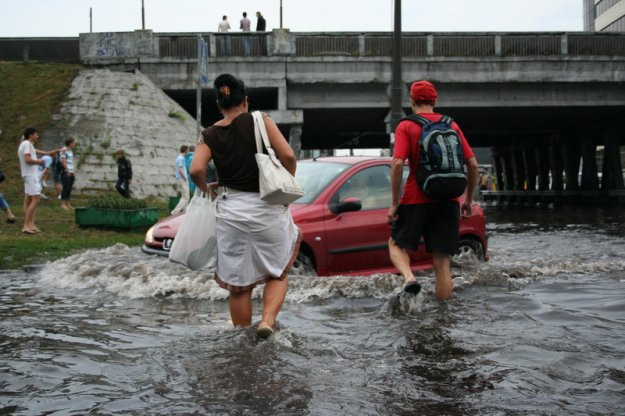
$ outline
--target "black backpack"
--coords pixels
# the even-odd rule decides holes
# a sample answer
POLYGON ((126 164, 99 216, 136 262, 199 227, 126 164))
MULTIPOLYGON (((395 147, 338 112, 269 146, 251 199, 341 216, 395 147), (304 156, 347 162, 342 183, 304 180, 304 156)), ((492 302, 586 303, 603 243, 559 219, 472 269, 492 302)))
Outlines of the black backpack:
POLYGON ((416 173, 416 180, 422 190, 429 195, 444 199, 450 199, 458 197, 464 193, 467 185, 467 177, 465 171, 464 155, 461 140, 457 133, 451 126, 453 121, 452 117, 444 116, 438 121, 434 122, 418 114, 413 114, 403 119, 419 124, 422 128, 422 133, 419 140, 420 154, 418 169, 416 173))

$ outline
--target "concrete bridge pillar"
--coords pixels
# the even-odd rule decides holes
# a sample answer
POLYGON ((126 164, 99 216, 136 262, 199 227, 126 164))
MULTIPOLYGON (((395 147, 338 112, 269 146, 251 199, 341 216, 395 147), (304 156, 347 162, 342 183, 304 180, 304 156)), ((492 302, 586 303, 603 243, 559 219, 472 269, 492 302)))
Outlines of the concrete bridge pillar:
POLYGON ((544 146, 540 146, 534 149, 535 155, 535 159, 537 167, 538 181, 538 190, 543 191, 549 190, 549 172, 550 168, 549 163, 548 147, 544 146))
POLYGON ((517 151, 513 151, 511 161, 512 159, 514 183, 513 190, 524 190, 524 186, 526 179, 526 173, 525 168, 523 151, 515 150, 517 151))
POLYGON ((562 154, 563 158, 566 182, 566 190, 571 191, 575 191, 579 190, 579 170, 581 155, 580 149, 578 143, 574 141, 572 141, 562 145, 562 154))
POLYGON ((503 190, 509 191, 514 190, 514 170, 512 160, 512 153, 505 153, 502 157, 503 160, 504 174, 503 190))
POLYGON ((598 176, 598 172, 596 160, 596 145, 594 139, 587 135, 586 137, 582 142, 582 168, 581 189, 584 190, 594 191, 599 189, 598 176))
POLYGON ((527 189, 532 191, 536 189, 537 165, 534 149, 527 149, 523 151, 524 164, 526 175, 527 185, 527 189))
POLYGON ((556 191, 563 191, 563 167, 561 147, 559 143, 552 143, 549 147, 549 161, 551 169, 551 180, 552 178, 551 190, 556 191))
POLYGON ((624 185, 619 142, 619 136, 620 130, 615 126, 610 126, 604 130, 603 134, 604 144, 604 154, 601 187, 602 190, 624 189, 624 185))
POLYGON ((496 180, 497 190, 504 190, 504 162, 502 156, 499 154, 495 154, 493 158, 494 160, 494 168, 496 180))

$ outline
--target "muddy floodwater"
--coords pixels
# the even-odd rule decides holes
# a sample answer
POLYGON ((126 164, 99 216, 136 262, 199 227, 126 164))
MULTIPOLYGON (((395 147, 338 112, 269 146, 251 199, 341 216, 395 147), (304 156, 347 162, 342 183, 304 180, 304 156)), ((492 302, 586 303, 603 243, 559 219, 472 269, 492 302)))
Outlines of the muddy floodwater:
MULTIPOLYGON (((443 303, 433 300, 431 271, 419 275, 425 290, 414 299, 399 294, 400 279, 392 274, 363 277, 314 277, 300 271, 293 276, 276 335, 267 341, 257 341, 252 330, 231 328, 225 291, 217 287, 208 271, 190 272, 164 258, 142 254, 137 247, 118 245, 102 250, 87 251, 46 265, 34 272, 6 271, 0 274, 0 415, 517 415, 625 415, 625 216, 620 209, 487 210, 490 260, 486 263, 465 263, 454 268, 455 290, 451 300, 443 303)), ((260 307, 256 300, 255 321, 260 307)))

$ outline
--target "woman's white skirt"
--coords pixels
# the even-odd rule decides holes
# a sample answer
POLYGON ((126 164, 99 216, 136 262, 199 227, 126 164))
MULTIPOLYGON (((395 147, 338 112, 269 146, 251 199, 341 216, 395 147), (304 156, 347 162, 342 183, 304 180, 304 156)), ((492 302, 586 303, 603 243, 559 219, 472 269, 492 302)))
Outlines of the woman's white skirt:
POLYGON ((283 205, 271 204, 261 200, 258 193, 236 191, 230 190, 219 194, 217 204, 217 262, 215 279, 220 286, 233 292, 241 292, 252 289, 255 285, 264 283, 269 279, 284 279, 298 254, 301 232, 294 223, 288 207, 283 205))

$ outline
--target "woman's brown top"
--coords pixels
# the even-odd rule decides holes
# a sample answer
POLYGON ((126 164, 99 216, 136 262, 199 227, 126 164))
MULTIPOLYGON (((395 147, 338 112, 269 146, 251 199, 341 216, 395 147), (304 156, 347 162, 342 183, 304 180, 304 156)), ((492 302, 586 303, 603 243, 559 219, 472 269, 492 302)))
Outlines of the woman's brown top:
POLYGON ((259 192, 259 179, 257 163, 255 159, 256 147, 253 116, 249 113, 242 113, 233 120, 230 125, 226 126, 213 125, 202 132, 202 141, 209 146, 219 176, 219 185, 229 187, 237 190, 249 192, 259 192))

